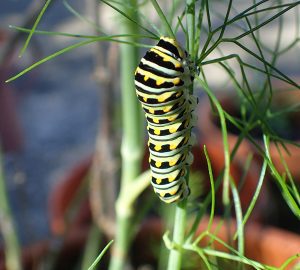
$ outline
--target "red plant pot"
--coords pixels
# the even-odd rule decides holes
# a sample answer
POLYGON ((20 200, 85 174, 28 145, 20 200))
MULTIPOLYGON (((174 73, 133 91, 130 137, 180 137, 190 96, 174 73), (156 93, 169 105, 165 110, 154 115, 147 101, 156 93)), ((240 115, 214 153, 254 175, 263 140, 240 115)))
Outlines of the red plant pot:
MULTIPOLYGON (((68 227, 68 223, 66 219, 68 209, 76 196, 83 182, 89 171, 91 163, 91 158, 89 157, 78 164, 66 175, 64 177, 54 188, 49 197, 49 211, 50 229, 53 234, 58 236, 63 235, 68 227)), ((80 210, 77 215, 73 220, 74 226, 77 224, 85 223, 91 219, 89 203, 86 195, 84 200, 81 204, 80 210)))
MULTIPOLYGON (((215 178, 221 173, 225 166, 224 157, 224 147, 221 129, 218 125, 216 118, 213 114, 208 98, 204 97, 200 100, 197 112, 198 118, 198 122, 197 127, 199 131, 199 135, 198 138, 201 149, 205 144, 213 170, 213 173, 215 178)), ((243 210, 247 209, 252 199, 258 183, 260 171, 260 165, 253 159, 247 172, 245 170, 245 166, 249 153, 251 154, 252 149, 247 139, 243 139, 238 148, 235 155, 230 164, 230 174, 233 178, 237 186, 243 178, 244 181, 240 190, 240 199, 243 210)), ((261 193, 259 197, 253 218, 260 218, 262 209, 264 208, 267 203, 268 197, 268 192, 264 184, 261 193)), ((228 134, 227 134, 229 150, 233 150, 238 139, 237 135, 233 133, 228 128, 228 134)), ((230 98, 226 98, 220 97, 222 107, 230 110, 230 98)), ((206 160, 202 156, 202 160, 206 160)), ((220 191, 219 196, 221 197, 220 191)), ((202 154, 204 156, 203 151, 202 154)))
MULTIPOLYGON (((255 222, 251 222, 245 225, 245 255, 249 258, 268 265, 279 267, 289 258, 298 254, 299 256, 300 248, 300 235, 269 226, 265 226, 255 222)), ((232 244, 232 237, 236 231, 236 220, 229 220, 229 223, 224 222, 222 226, 219 226, 220 219, 215 216, 210 232, 217 232, 217 237, 227 243, 232 244)), ((197 232, 198 235, 208 227, 208 216, 201 221, 201 222, 197 232)), ((300 259, 298 255, 284 270, 292 269, 293 266, 300 262, 300 259)), ((228 251, 225 247, 216 241, 214 241, 213 245, 217 250, 228 251)), ((200 243, 204 246, 211 242, 211 238, 207 237, 200 243)))

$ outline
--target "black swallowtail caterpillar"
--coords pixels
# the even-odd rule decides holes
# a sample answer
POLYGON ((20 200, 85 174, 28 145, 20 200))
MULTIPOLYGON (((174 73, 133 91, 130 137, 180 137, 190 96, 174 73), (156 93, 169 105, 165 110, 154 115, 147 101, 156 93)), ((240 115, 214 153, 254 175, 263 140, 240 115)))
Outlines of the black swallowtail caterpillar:
POLYGON ((141 60, 135 72, 135 86, 137 96, 143 107, 148 124, 147 128, 149 137, 148 145, 150 153, 149 161, 151 170, 151 182, 155 192, 161 200, 167 203, 177 202, 188 196, 190 191, 186 181, 187 167, 192 163, 193 159, 190 149, 194 140, 194 136, 191 131, 192 128, 195 123, 195 117, 192 113, 197 103, 197 99, 193 96, 189 94, 188 86, 194 81, 193 73, 188 54, 174 39, 162 36, 157 45, 147 51, 145 55, 141 60))

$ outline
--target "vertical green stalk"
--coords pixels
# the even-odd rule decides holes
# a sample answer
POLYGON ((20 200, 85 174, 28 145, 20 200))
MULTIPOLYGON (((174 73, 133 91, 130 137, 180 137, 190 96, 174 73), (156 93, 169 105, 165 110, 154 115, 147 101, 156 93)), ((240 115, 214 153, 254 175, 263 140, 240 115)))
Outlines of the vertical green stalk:
MULTIPOLYGON (((174 228, 173 235, 173 243, 175 244, 175 248, 171 249, 169 257, 168 266, 168 270, 180 270, 182 263, 183 249, 182 247, 184 243, 185 239, 185 233, 187 222, 187 198, 177 204, 176 207, 174 228)), ((191 58, 194 59, 195 55, 194 56, 195 51, 194 47, 195 27, 195 4, 194 0, 186 0, 187 10, 187 31, 188 35, 187 48, 191 54, 191 58)), ((193 94, 193 84, 190 87, 190 93, 193 94)), ((186 179, 187 183, 189 179, 189 173, 187 173, 186 179)))
MULTIPOLYGON (((173 243, 176 245, 175 248, 171 249, 169 256, 168 266, 168 270, 179 270, 181 269, 182 261, 182 246, 184 242, 185 238, 186 221, 187 213, 187 208, 186 210, 187 203, 187 199, 185 199, 177 204, 176 207, 173 236, 173 243)), ((187 177, 186 181, 187 179, 188 181, 188 175, 187 177)))
MULTIPOLYGON (((140 106, 136 97, 134 82, 134 73, 138 60, 138 51, 136 47, 122 43, 120 47, 121 73, 120 83, 121 87, 122 107, 122 114, 123 134, 121 146, 122 169, 120 193, 116 205, 116 230, 115 243, 113 247, 112 257, 109 268, 111 270, 121 270, 125 268, 128 250, 130 246, 133 232, 133 227, 132 220, 135 213, 132 205, 126 201, 126 189, 140 173, 141 167, 141 162, 143 151, 143 132, 140 106)), ((125 41, 132 42, 137 42, 131 35, 136 35, 139 31, 137 25, 128 20, 124 20, 121 24, 121 32, 129 34, 125 41)), ((137 15, 134 12, 137 8, 136 0, 128 0, 120 7, 123 12, 136 21, 138 21, 137 15)))
POLYGON ((2 163, 1 146, 0 149, 0 229, 3 237, 4 243, 5 260, 6 270, 21 270, 20 249, 17 237, 12 218, 12 216, 7 197, 6 188, 2 163))
POLYGON ((95 260, 96 257, 97 259, 99 248, 99 243, 103 243, 103 236, 98 227, 95 223, 93 223, 90 228, 86 244, 85 243, 84 255, 83 253, 82 264, 81 269, 87 269, 92 265, 95 260))

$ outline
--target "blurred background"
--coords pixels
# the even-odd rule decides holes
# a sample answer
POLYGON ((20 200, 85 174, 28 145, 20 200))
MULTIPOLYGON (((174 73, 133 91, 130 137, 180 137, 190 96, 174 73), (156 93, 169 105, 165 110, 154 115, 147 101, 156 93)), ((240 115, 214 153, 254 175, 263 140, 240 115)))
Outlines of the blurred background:
MULTIPOLYGON (((72 177, 72 172, 78 163, 82 166, 75 172, 83 178, 87 172, 95 149, 97 135, 100 129, 101 106, 103 90, 109 83, 102 87, 97 76, 101 76, 97 67, 98 49, 95 44, 81 47, 52 59, 7 85, 4 81, 41 59, 69 45, 74 44, 74 40, 64 37, 41 35, 34 35, 25 54, 20 59, 18 56, 27 36, 8 26, 12 25, 31 28, 45 1, 8 0, 0 2, 0 137, 3 168, 8 197, 19 240, 23 247, 64 233, 64 224, 51 222, 53 194, 68 175, 72 177)), ((95 35, 95 30, 89 20, 95 20, 94 1, 85 1, 75 0, 69 1, 74 9, 85 16, 81 18, 74 16, 61 1, 52 0, 51 5, 43 16, 38 28, 48 31, 95 35)), ((299 234, 299 220, 290 211, 284 202, 283 212, 288 212, 288 218, 276 217, 278 208, 268 196, 268 191, 265 191, 262 205, 257 207, 261 215, 274 215, 277 223, 281 226, 299 234), (272 203, 270 207, 266 208, 267 200, 272 203)), ((299 55, 299 38, 287 53, 277 59, 276 66, 294 79, 299 85, 299 72, 300 68, 299 55)), ((232 84, 228 83, 228 75, 219 64, 203 66, 209 82, 218 94, 227 90, 232 93, 232 84)), ((211 154, 223 158, 222 146, 221 137, 205 136, 203 129, 208 128, 209 124, 203 125, 205 120, 200 119, 198 126, 200 131, 197 135, 200 148, 206 143, 211 154)), ((296 39, 295 32, 300 33, 294 17, 286 13, 284 17, 280 43, 282 47, 296 39)), ((278 31, 278 22, 272 22, 261 31, 260 39, 264 49, 274 48, 278 31)), ((109 8, 105 6, 99 14, 101 22, 109 35, 118 30, 118 20, 110 18, 109 8)), ((246 61, 262 68, 262 64, 231 43, 225 43, 220 46, 223 54, 239 53, 246 61)), ((146 200, 149 204, 153 203, 156 213, 166 211, 151 192, 146 200)), ((113 54, 116 66, 118 70, 118 54, 112 52, 105 43, 102 48, 105 56, 113 54)), ((119 122, 115 122, 117 132, 111 136, 116 142, 116 150, 121 142, 119 122)), ((229 65, 236 70, 235 76, 240 77, 237 60, 228 60, 229 65)), ((202 90, 196 88, 196 92, 201 98, 202 103, 209 104, 202 90)), ((256 188, 260 167, 255 165, 255 183, 250 193, 256 188)), ((242 1, 234 10, 237 14, 248 4, 242 1)), ((243 29, 229 28, 225 34, 240 33, 243 29)), ((211 60, 222 55, 216 50, 205 60, 211 60)), ((109 211, 114 212, 114 196, 108 201, 109 211)), ((216 18, 224 7, 216 0, 216 18)), ((214 172, 220 170, 224 166, 214 164, 218 158, 212 159, 214 172)), ((260 84, 253 79, 254 75, 249 72, 251 86, 260 84)), ((150 18, 158 19, 154 11, 146 10, 150 18)), ((119 80, 116 72, 109 78, 116 84, 119 80)), ((239 175, 246 174, 238 160, 239 175)), ((76 183, 70 198, 76 193, 80 184, 76 183)), ((251 49, 256 46, 253 42, 248 44, 246 38, 245 45, 251 49)), ((59 215, 64 215, 69 201, 67 201, 59 215)), ((119 168, 113 168, 115 176, 119 177, 119 168)), ((198 178, 207 180, 208 176, 200 173, 198 178)), ((110 184, 116 194, 116 181, 110 184)), ((297 182, 300 178, 300 171, 297 167, 297 182)), ((90 207, 85 207, 80 213, 86 213, 90 207)), ((208 105, 205 117, 212 110, 208 105)), ((202 164, 207 172, 206 164, 202 159, 202 164)), ((218 25, 219 21, 215 19, 212 24, 218 25)), ((121 94, 107 93, 115 97, 121 94)), ((202 106, 197 112, 200 118, 202 106)), ((86 217, 79 217, 80 223, 86 217)), ((0 247, 3 240, 0 235, 0 247)), ((217 209, 218 215, 223 210, 217 209)), ((63 203, 65 197, 60 197, 63 203)), ((62 267, 52 269, 67 269, 62 267)), ((213 129, 217 128, 214 122, 213 129)), ((119 159, 119 150, 116 155, 119 159)), ((180 32, 179 37, 184 37, 180 32)), ((0 248, 0 260, 2 254, 0 248)))
MULTIPOLYGON (((3 161, 8 194, 20 241, 24 244, 43 239, 49 235, 48 216, 48 199, 49 193, 65 172, 79 161, 91 155, 94 147, 99 115, 99 88, 92 76, 94 67, 93 54, 93 49, 80 48, 48 62, 17 80, 6 85, 3 81, 44 57, 66 46, 66 39, 43 36, 35 36, 25 54, 22 58, 17 58, 25 39, 12 29, 8 25, 23 26, 29 21, 36 17, 41 6, 37 1, 17 0, 1 1, 0 16, 1 25, 0 34, 0 57, 1 62, 0 71, 1 84, 0 99, 0 137, 3 149, 3 161)), ((66 28, 74 33, 91 31, 91 26, 81 23, 63 6, 61 1, 54 1, 47 11, 38 28, 50 31, 62 31, 66 28)), ((82 11, 86 9, 85 1, 76 0, 71 2, 75 8, 82 11)))

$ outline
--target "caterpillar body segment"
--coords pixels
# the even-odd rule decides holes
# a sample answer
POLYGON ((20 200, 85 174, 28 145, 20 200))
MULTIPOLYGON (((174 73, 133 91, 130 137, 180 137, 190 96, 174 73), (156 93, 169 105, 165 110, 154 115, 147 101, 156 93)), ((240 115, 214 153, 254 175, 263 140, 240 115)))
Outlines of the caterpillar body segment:
POLYGON ((178 185, 167 191, 154 188, 155 193, 158 194, 159 198, 166 203, 170 203, 177 202, 185 198, 190 194, 190 190, 185 180, 180 185, 178 185))
POLYGON ((193 155, 189 152, 179 155, 178 156, 170 158, 170 162, 165 160, 162 162, 158 161, 154 156, 151 156, 151 160, 150 165, 151 171, 160 174, 169 173, 175 170, 179 169, 183 166, 187 167, 191 165, 193 161, 193 155), (172 165, 169 164, 171 163, 172 165))
MULTIPOLYGON (((163 103, 167 103, 175 100, 181 98, 184 94, 184 92, 182 91, 169 91, 163 92, 159 94, 155 93, 150 94, 141 92, 138 88, 136 88, 136 92, 139 100, 143 103, 146 104, 159 105, 163 103)), ((136 87, 138 87, 137 84, 136 87)))
POLYGON ((179 99, 174 102, 160 106, 162 105, 154 106, 148 106, 144 104, 142 106, 145 112, 146 113, 154 115, 169 115, 178 111, 182 109, 183 106, 185 106, 186 100, 182 99, 179 99))
POLYGON ((188 87, 192 84, 194 77, 194 69, 190 63, 188 54, 179 44, 174 38, 162 37, 159 41, 157 45, 150 49, 141 60, 135 72, 135 82, 136 94, 145 112, 145 116, 148 123, 147 128, 149 137, 148 144, 150 154, 149 161, 151 172, 151 183, 155 192, 161 200, 167 203, 177 202, 187 197, 190 193, 188 185, 186 181, 187 170, 193 161, 193 156, 190 150, 195 141, 195 137, 191 131, 196 122, 196 118, 193 112, 197 103, 197 99, 189 93, 188 87))
POLYGON ((189 109, 188 106, 184 106, 186 107, 181 108, 176 112, 164 115, 154 115, 146 113, 145 115, 148 122, 150 124, 169 125, 167 124, 173 123, 178 120, 182 118, 187 114, 189 113, 189 109))
POLYGON ((165 156, 170 156, 174 155, 179 152, 182 152, 185 148, 193 146, 195 142, 196 141, 195 136, 190 130, 187 130, 179 136, 171 139, 165 140, 159 139, 161 140, 155 140, 150 137, 149 136, 148 145, 149 150, 152 155, 164 157, 165 156))
POLYGON ((194 126, 196 119, 196 118, 193 113, 191 118, 186 115, 185 118, 180 119, 183 121, 179 121, 173 124, 166 126, 150 125, 149 122, 147 128, 149 137, 153 139, 154 140, 162 140, 162 137, 164 137, 164 140, 167 140, 175 138, 183 134, 188 128, 189 130, 194 126))
POLYGON ((182 177, 185 177, 186 175, 186 169, 187 168, 183 167, 168 173, 163 174, 159 173, 156 173, 154 170, 152 173, 151 183, 153 184, 161 185, 161 189, 162 188, 167 184, 175 181, 182 177))
POLYGON ((193 145, 195 141, 195 137, 194 134, 192 134, 190 130, 188 130, 184 133, 178 137, 177 137, 172 140, 165 140, 167 141, 161 140, 154 140, 150 138, 149 137, 148 144, 149 150, 152 155, 156 156, 165 157, 174 155, 184 150, 184 149, 193 145))

